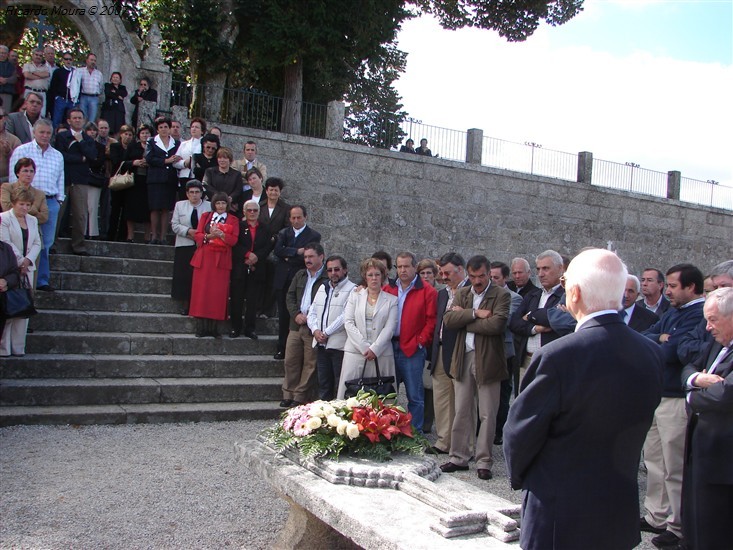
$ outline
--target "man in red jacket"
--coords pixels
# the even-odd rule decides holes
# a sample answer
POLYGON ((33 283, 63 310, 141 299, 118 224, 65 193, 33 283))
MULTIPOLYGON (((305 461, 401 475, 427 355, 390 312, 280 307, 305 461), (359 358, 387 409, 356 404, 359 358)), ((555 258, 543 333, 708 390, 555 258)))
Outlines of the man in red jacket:
POLYGON ((398 277, 394 284, 384 285, 383 290, 398 297, 399 305, 398 324, 392 339, 398 387, 404 381, 408 402, 408 408, 412 416, 412 424, 417 430, 422 431, 424 419, 424 398, 423 371, 427 355, 427 351, 430 347, 436 322, 437 306, 437 292, 432 286, 424 285, 416 270, 417 263, 416 256, 410 252, 402 252, 397 256, 396 265, 398 277))

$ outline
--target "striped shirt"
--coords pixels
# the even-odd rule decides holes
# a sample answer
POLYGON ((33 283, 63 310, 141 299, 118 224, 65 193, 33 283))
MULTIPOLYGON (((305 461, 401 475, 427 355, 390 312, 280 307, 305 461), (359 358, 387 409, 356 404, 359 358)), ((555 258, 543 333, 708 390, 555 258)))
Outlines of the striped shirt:
POLYGON ((35 162, 36 171, 32 186, 40 190, 47 196, 55 196, 59 202, 65 199, 64 184, 64 160, 60 152, 50 146, 44 152, 35 140, 28 143, 21 145, 14 150, 9 162, 9 182, 13 183, 18 180, 13 168, 18 160, 25 157, 30 158, 35 162))

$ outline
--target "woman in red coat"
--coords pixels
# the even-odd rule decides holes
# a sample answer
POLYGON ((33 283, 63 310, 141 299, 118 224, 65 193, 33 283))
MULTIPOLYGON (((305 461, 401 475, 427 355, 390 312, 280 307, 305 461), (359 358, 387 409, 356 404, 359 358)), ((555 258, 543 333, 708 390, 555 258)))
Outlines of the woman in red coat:
POLYGON ((220 338, 215 322, 227 319, 227 304, 229 293, 230 274, 232 267, 232 248, 239 238, 239 220, 228 212, 228 196, 224 193, 216 193, 212 198, 213 211, 204 214, 200 221, 194 238, 198 247, 190 264, 194 269, 189 314, 197 319, 196 337, 209 336, 220 338))

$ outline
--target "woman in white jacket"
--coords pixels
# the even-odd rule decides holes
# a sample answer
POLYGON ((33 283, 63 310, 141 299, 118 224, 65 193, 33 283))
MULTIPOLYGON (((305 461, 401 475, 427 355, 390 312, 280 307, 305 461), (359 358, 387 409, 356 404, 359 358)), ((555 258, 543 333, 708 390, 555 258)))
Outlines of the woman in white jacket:
POLYGON ((337 399, 343 399, 346 388, 345 381, 360 377, 366 361, 365 377, 376 377, 375 359, 378 362, 381 376, 392 376, 396 373, 391 339, 397 326, 398 308, 398 298, 381 290, 387 276, 386 266, 379 260, 370 258, 361 263, 361 274, 366 283, 366 288, 351 294, 344 313, 344 322, 347 338, 344 348, 344 358, 337 393, 337 399))
MULTIPOLYGON (((33 203, 33 192, 26 188, 15 188, 11 194, 12 209, 0 214, 0 240, 10 245, 15 255, 18 265, 19 273, 30 289, 33 285, 33 273, 36 268, 36 261, 41 250, 41 239, 38 229, 37 219, 28 213, 33 203)), ((25 355, 25 347, 28 319, 7 319, 0 340, 0 357, 25 355)))

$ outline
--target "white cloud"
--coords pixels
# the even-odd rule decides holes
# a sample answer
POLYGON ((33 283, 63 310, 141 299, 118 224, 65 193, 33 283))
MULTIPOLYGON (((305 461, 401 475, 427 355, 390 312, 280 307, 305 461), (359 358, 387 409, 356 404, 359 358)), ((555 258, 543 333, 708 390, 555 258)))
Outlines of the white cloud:
POLYGON ((733 110, 730 99, 733 95, 733 68, 717 64, 682 61, 641 51, 624 56, 617 56, 582 46, 554 48, 549 38, 554 29, 540 29, 528 42, 509 44, 492 32, 476 30, 444 31, 431 19, 424 17, 407 23, 400 37, 400 48, 409 52, 407 72, 397 84, 407 111, 427 124, 462 130, 473 127, 482 128, 486 136, 522 142, 528 140, 541 143, 544 147, 574 153, 583 150, 592 151, 596 157, 619 162, 632 161, 658 171, 681 170, 684 176, 715 180, 733 186, 733 164, 730 153, 733 149, 733 110))

